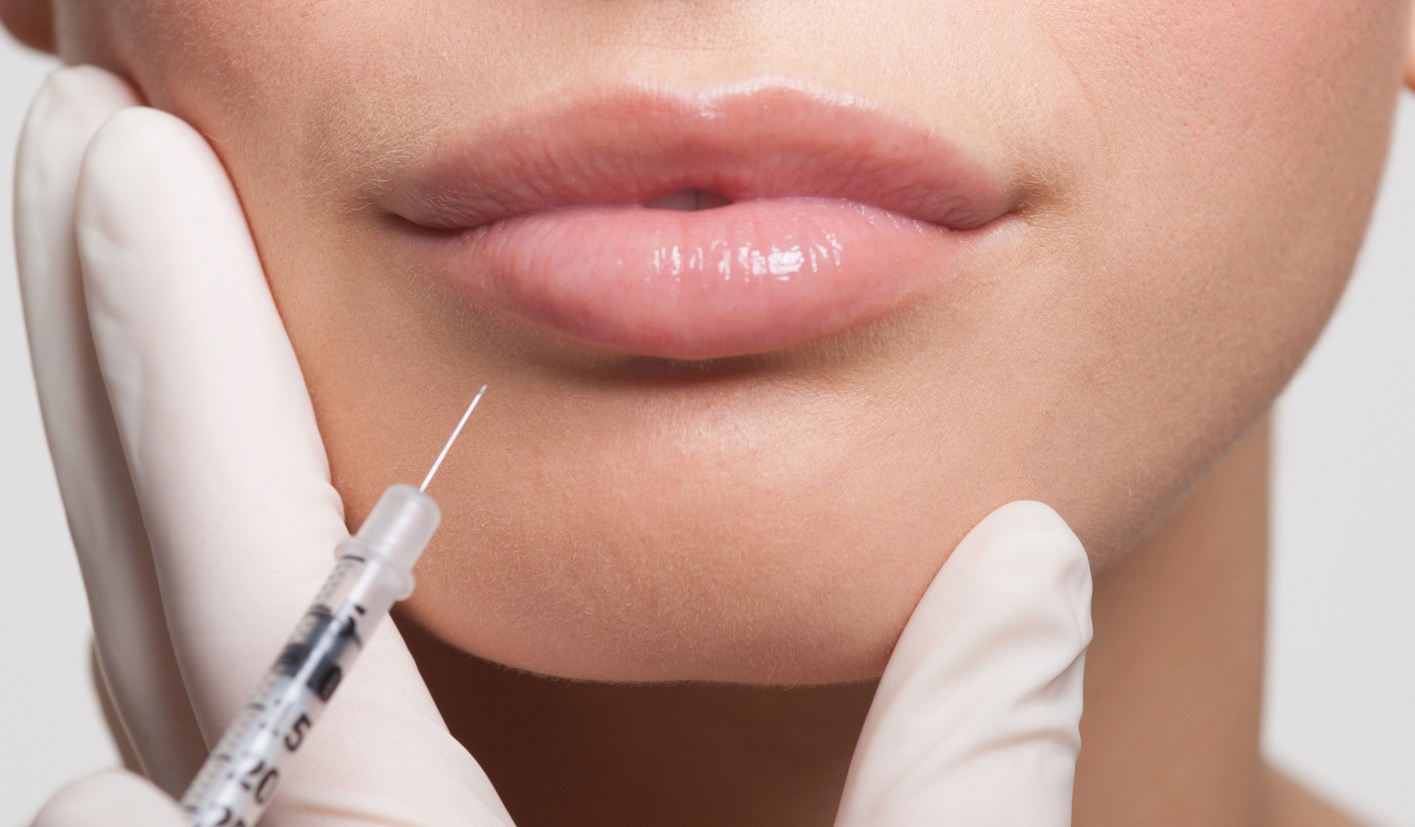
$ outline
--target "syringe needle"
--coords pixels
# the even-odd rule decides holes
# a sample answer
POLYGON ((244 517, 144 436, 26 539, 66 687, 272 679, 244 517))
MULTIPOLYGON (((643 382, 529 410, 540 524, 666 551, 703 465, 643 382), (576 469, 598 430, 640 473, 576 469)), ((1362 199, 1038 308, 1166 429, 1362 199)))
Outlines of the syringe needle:
POLYGON ((428 486, 456 440, 461 432, 471 414, 486 391, 488 386, 483 385, 474 396, 465 412, 419 487, 419 492, 425 492, 428 486))

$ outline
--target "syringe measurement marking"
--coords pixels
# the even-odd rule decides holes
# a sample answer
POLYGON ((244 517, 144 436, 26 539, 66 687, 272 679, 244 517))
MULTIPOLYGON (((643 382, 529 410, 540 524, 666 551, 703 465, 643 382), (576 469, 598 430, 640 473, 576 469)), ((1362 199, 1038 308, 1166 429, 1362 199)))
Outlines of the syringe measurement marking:
MULTIPOLYGON (((242 710, 238 730, 264 733, 257 744, 278 741, 285 751, 294 753, 302 747, 314 723, 307 711, 296 712, 300 692, 306 691, 313 695, 312 703, 326 702, 342 678, 341 662, 349 647, 360 648, 362 643, 356 616, 364 616, 368 610, 359 603, 345 603, 337 612, 322 604, 314 605, 303 619, 304 633, 285 649, 277 660, 276 675, 283 675, 283 688, 274 689, 274 697, 250 703, 242 710)), ((258 756, 268 749, 255 746, 239 757, 224 751, 216 755, 226 770, 209 778, 208 786, 232 780, 258 804, 265 805, 278 787, 281 775, 277 764, 267 764, 267 759, 258 756)), ((236 810, 223 803, 210 827, 250 827, 242 821, 231 822, 236 810)))
MULTIPOLYGON (((233 780, 259 804, 267 803, 278 787, 281 775, 278 766, 273 765, 267 766, 266 759, 253 756, 243 765, 237 756, 223 752, 216 756, 226 764, 225 779, 233 780)), ((307 713, 300 712, 287 729, 281 726, 280 713, 288 711, 289 703, 279 703, 269 717, 262 716, 257 722, 259 730, 267 730, 291 753, 296 752, 303 744, 312 722, 307 713)), ((221 818, 211 823, 211 827, 249 827, 242 821, 231 823, 234 812, 230 806, 222 805, 221 818)))

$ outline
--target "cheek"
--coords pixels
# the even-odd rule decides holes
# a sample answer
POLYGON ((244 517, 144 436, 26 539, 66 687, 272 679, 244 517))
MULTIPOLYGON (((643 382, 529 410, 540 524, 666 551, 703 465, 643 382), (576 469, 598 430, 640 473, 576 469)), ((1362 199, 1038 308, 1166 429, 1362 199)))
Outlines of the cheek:
MULTIPOLYGON (((1151 522, 1165 512, 1246 424, 1270 403, 1310 347, 1342 290, 1362 238, 1388 140, 1389 120, 1399 87, 1401 3, 1361 2, 1309 4, 1104 3, 1037 4, 1041 27, 1068 69, 1089 119, 1075 150, 1085 157, 1086 174, 1076 177, 1064 203, 1035 217, 1050 239, 1040 278, 1023 291, 1039 313, 1062 305, 1074 313, 1065 344, 1052 341, 1076 392, 1096 407, 1104 435, 1082 435, 1082 454, 1110 464, 1114 481, 1129 480, 1151 522)), ((1082 511, 1103 516, 1087 539, 1102 561, 1131 545, 1138 520, 1121 519, 1114 507, 1127 488, 1096 489, 1082 511)))
POLYGON ((1321 276, 1329 285, 1289 283, 1313 296, 1319 317, 1334 294, 1330 277, 1344 273, 1365 222, 1386 145, 1394 99, 1399 89, 1401 3, 1359 1, 1309 4, 1255 2, 1218 6, 1200 2, 1066 4, 1043 11, 1052 41, 1069 66, 1093 116, 1088 175, 1069 200, 1080 212, 1077 227, 1103 243, 1168 255, 1143 270, 1159 274, 1208 269, 1237 295, 1257 280, 1321 276), (1088 213, 1118 225, 1123 234, 1110 237, 1084 221, 1088 213))

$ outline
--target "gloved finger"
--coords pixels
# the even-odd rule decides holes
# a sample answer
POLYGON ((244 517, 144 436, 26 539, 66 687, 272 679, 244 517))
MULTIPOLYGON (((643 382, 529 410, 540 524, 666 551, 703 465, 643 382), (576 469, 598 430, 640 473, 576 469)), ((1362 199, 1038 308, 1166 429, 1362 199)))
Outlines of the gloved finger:
POLYGON ((259 675, 330 567, 330 549, 346 534, 299 369, 271 301, 236 199, 220 170, 192 157, 210 151, 172 116, 135 106, 112 116, 88 147, 79 187, 77 231, 87 286, 88 310, 103 375, 151 542, 171 637, 207 741, 237 707, 247 686, 231 686, 232 674, 259 675))
POLYGON ((1069 824, 1081 711, 1084 652, 1091 639, 1089 562, 1079 541, 1056 513, 1039 502, 1014 502, 993 512, 968 534, 942 568, 913 613, 887 665, 853 759, 836 827, 893 827, 948 824, 1053 827, 1069 824))
POLYGON ((41 810, 32 823, 32 827, 187 827, 187 820, 175 801, 147 780, 125 771, 113 770, 92 775, 71 783, 59 791, 41 810))
MULTIPOLYGON (((149 535, 176 655, 208 743, 217 737, 261 675, 333 565, 332 549, 347 535, 302 375, 270 294, 236 194, 216 156, 200 135, 176 117, 139 107, 113 116, 87 150, 80 182, 77 225, 95 344, 149 535)), ((480 768, 447 732, 413 662, 391 623, 378 630, 285 779, 267 820, 273 823, 510 823, 480 768)))
POLYGON ((88 597, 102 669, 126 733, 142 758, 143 770, 169 793, 182 789, 205 754, 167 634, 146 535, 94 351, 74 233, 74 204, 81 157, 93 135, 115 110, 138 104, 136 93, 115 75, 92 67, 71 67, 53 71, 31 104, 19 142, 15 188, 15 229, 21 291, 33 365, 47 437, 88 597))

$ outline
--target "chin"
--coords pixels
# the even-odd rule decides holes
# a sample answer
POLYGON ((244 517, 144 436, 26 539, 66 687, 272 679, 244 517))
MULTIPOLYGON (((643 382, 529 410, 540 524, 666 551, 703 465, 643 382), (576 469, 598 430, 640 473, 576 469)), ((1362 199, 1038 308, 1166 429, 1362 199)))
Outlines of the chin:
POLYGON ((842 478, 829 463, 816 459, 768 474, 735 469, 736 485, 724 485, 717 464, 627 468, 617 475, 583 465, 578 473, 595 479, 571 479, 531 492, 522 481, 460 499, 455 492, 440 497, 448 519, 419 567, 417 590, 406 606, 406 615, 459 650, 521 670, 570 679, 624 682, 705 681, 756 684, 817 684, 877 678, 913 608, 952 548, 990 507, 964 501, 949 505, 906 485, 879 486, 868 470, 842 478))

